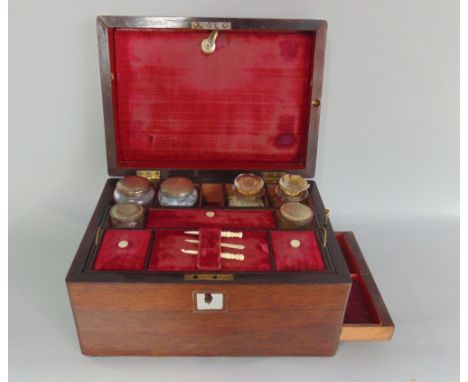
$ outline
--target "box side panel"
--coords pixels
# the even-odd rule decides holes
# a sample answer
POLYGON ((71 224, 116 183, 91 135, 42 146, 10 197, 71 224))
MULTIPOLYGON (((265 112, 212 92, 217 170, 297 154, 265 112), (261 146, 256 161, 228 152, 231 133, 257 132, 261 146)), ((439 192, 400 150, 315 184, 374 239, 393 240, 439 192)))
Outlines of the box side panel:
POLYGON ((68 288, 83 353, 89 355, 185 355, 190 356, 281 355, 333 355, 337 348, 350 284, 278 284, 256 285, 164 284, 96 283, 68 282, 68 288), (219 311, 197 311, 194 300, 196 293, 223 294, 225 307, 219 311))

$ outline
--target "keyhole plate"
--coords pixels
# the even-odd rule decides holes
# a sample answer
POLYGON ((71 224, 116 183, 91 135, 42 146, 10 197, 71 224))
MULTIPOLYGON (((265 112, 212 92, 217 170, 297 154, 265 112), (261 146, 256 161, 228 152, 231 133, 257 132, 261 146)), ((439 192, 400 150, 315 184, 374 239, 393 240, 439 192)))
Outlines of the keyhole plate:
POLYGON ((226 311, 226 304, 225 297, 224 293, 214 292, 205 292, 193 292, 194 302, 194 311, 226 311))

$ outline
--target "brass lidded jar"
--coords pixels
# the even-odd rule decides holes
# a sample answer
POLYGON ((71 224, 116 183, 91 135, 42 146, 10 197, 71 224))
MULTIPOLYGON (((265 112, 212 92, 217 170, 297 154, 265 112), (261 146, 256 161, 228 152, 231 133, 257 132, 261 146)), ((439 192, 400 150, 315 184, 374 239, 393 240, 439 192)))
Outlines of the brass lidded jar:
POLYGON ((146 207, 150 207, 153 202, 155 194, 154 188, 149 180, 143 177, 137 176, 126 176, 117 182, 114 192, 114 199, 116 203, 131 203, 140 204, 146 207))
POLYGON ((161 182, 158 194, 158 200, 161 206, 179 206, 188 207, 193 206, 197 203, 198 197, 198 192, 192 180, 185 177, 171 177, 161 182))

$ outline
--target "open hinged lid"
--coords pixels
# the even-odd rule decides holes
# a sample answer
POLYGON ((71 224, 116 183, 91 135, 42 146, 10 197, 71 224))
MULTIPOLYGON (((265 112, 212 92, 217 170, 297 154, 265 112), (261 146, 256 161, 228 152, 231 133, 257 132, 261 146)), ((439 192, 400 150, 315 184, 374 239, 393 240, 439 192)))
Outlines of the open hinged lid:
POLYGON ((326 31, 326 22, 318 20, 289 20, 202 18, 128 17, 102 16, 97 19, 109 175, 125 175, 140 170, 161 170, 167 173, 192 173, 208 179, 213 175, 233 171, 286 171, 299 173, 307 177, 313 177, 315 169, 326 31))

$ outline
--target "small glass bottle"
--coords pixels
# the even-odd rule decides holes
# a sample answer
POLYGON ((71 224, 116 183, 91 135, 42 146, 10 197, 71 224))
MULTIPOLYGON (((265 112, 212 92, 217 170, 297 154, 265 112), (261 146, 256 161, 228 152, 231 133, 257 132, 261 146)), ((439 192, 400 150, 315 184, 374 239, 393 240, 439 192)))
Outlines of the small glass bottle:
POLYGON ((308 190, 310 186, 308 182, 302 176, 294 174, 285 174, 279 179, 279 184, 276 188, 276 192, 279 198, 285 202, 299 202, 305 200, 308 196, 308 190))
POLYGON ((114 228, 144 228, 145 222, 145 211, 142 205, 131 203, 120 203, 116 204, 111 208, 110 213, 111 226, 114 228))
POLYGON ((304 204, 296 202, 292 202, 284 204, 280 207, 280 224, 281 228, 286 229, 291 229, 302 228, 306 227, 311 224, 313 215, 312 209, 304 204))
POLYGON ((264 201, 263 199, 265 192, 263 179, 253 174, 240 174, 235 178, 233 186, 233 195, 229 197, 229 201, 228 203, 230 207, 264 207, 264 201))
POLYGON ((150 207, 152 204, 154 199, 155 193, 154 189, 150 181, 143 177, 137 176, 126 176, 118 181, 113 195, 116 203, 131 203, 140 204, 146 207, 150 207))
POLYGON ((198 197, 198 192, 193 182, 189 178, 183 177, 172 177, 161 182, 158 194, 158 200, 161 206, 166 206, 189 207, 193 206, 197 203, 198 197))

